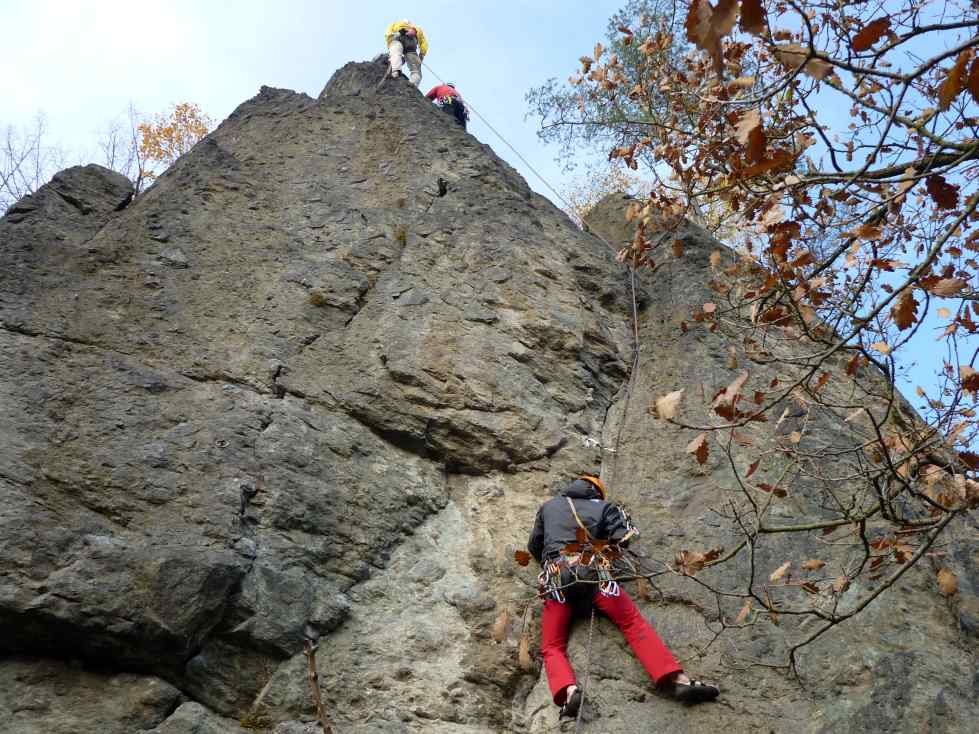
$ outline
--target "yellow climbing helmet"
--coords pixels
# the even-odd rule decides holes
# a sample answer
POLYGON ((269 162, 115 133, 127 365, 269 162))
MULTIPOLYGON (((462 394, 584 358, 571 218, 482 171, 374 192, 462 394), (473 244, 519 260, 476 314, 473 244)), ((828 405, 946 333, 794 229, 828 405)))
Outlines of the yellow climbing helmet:
POLYGON ((599 477, 592 475, 584 474, 577 478, 588 482, 594 486, 599 492, 603 500, 606 500, 607 494, 605 486, 599 477))

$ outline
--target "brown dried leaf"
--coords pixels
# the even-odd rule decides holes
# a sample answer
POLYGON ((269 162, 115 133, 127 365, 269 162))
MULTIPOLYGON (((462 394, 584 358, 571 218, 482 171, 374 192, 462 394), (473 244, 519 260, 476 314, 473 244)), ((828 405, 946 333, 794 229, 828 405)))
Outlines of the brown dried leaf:
POLYGON ((850 580, 845 576, 840 576, 835 579, 832 586, 833 591, 838 594, 842 593, 848 588, 850 584, 850 580))
POLYGON ((793 444, 797 444, 801 441, 802 435, 800 431, 794 431, 789 434, 789 441, 793 444))
POLYGON ((750 600, 746 600, 738 614, 735 618, 733 624, 737 625, 742 624, 746 620, 750 613, 752 608, 752 604, 750 600))
POLYGON ((671 392, 657 399, 655 405, 657 415, 660 419, 667 420, 674 418, 677 412, 684 390, 683 389, 671 392))
POLYGON ((686 452, 694 455, 698 463, 702 465, 706 463, 709 455, 709 445, 707 439, 707 432, 700 434, 689 443, 686 448, 686 452))
POLYGON ((854 52, 859 53, 869 49, 882 37, 886 34, 890 27, 890 19, 886 16, 875 20, 866 25, 855 35, 851 44, 851 48, 854 52))
POLYGON ((963 278, 942 278, 925 288, 934 295, 942 297, 953 297, 959 294, 967 286, 967 281, 963 278))
POLYGON ((791 561, 787 561, 770 574, 769 578, 771 582, 776 582, 782 578, 786 573, 791 565, 791 561))
POLYGON ((754 474, 758 467, 760 463, 760 459, 755 460, 748 468, 745 475, 745 478, 750 478, 754 474))
POLYGON ((933 174, 926 179, 926 190, 935 202, 939 209, 947 210, 954 209, 958 203, 958 197, 959 187, 948 183, 943 176, 937 174, 933 174))
POLYGON ((833 66, 825 60, 814 58, 809 58, 809 49, 799 44, 793 43, 784 43, 775 45, 774 53, 778 61, 787 68, 793 71, 804 64, 803 72, 817 80, 821 80, 833 72, 833 66))
POLYGON ((823 568, 826 564, 824 561, 816 559, 808 559, 801 564, 802 568, 808 571, 814 571, 823 568))
POLYGON ((966 80, 965 84, 975 101, 979 102, 979 58, 976 58, 973 62, 966 80))
POLYGON ((639 598, 643 601, 648 602, 652 600, 652 596, 649 582, 646 578, 641 576, 638 580, 637 591, 639 598))
POLYGON ((534 672, 535 668, 530 653, 530 643, 528 631, 525 629, 520 639, 518 655, 518 662, 521 669, 527 672, 534 672))
POLYGON ((966 49, 959 54, 955 64, 939 88, 939 110, 947 110, 953 101, 965 87, 967 80, 966 68, 973 55, 972 49, 966 49))
POLYGON ((527 566, 531 559, 531 555, 529 552, 521 550, 516 550, 514 554, 514 558, 517 563, 521 566, 527 566))
POLYGON ((765 11, 760 0, 742 0, 741 7, 741 14, 740 27, 742 31, 755 35, 761 35, 764 31, 766 24, 766 18, 765 11))
POLYGON ((780 149, 773 152, 771 157, 765 158, 739 171, 738 175, 743 178, 750 178, 765 173, 790 166, 794 160, 794 155, 789 151, 784 149, 780 149))
POLYGON ((871 343, 870 348, 883 354, 888 355, 891 351, 891 347, 887 343, 882 341, 871 343))
POLYGON ((750 109, 743 113, 735 128, 735 136, 739 143, 743 145, 747 145, 751 132, 762 125, 760 114, 757 109, 750 109))
POLYGON ((718 0, 718 4, 713 10, 711 18, 711 29, 719 40, 731 32, 738 18, 740 11, 738 0, 718 0))
POLYGON ((678 239, 674 239, 672 246, 672 252, 675 258, 681 258, 684 253, 684 245, 682 240, 678 239))
POLYGON ((819 588, 814 582, 809 581, 802 583, 801 588, 811 594, 819 594, 819 588))
POLYGON ((914 297, 912 289, 908 288, 903 291, 898 299, 896 305, 892 307, 891 314, 899 330, 905 330, 913 326, 917 319, 916 315, 918 304, 914 297))
POLYGON ((939 588, 942 594, 946 596, 954 596, 958 591, 958 582, 955 573, 946 567, 941 567, 937 573, 937 579, 939 588))
POLYGON ((866 224, 862 224, 853 232, 854 236, 859 239, 868 240, 875 240, 880 239, 883 233, 883 229, 879 226, 866 224))
POLYGON ((492 636, 495 641, 499 643, 503 641, 506 637, 507 628, 510 620, 508 608, 503 608, 495 620, 492 630, 492 636))

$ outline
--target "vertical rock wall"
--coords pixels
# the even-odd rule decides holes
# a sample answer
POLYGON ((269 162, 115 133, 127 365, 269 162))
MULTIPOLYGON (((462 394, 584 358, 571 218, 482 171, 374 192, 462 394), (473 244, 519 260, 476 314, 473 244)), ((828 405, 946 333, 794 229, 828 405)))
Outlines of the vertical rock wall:
MULTIPOLYGON (((652 396, 692 374, 719 384, 727 379, 708 342, 679 342, 666 322, 702 288, 696 258, 667 283, 650 283, 642 297, 643 360, 632 391, 625 390, 632 350, 628 279, 605 244, 579 230, 499 159, 404 81, 380 82, 385 66, 361 62, 340 69, 317 99, 265 87, 132 203, 127 182, 99 167, 68 169, 0 222, 0 530, 0 676, 44 703, 24 707, 21 694, 0 698, 0 731, 150 730, 160 733, 310 730, 313 713, 301 650, 304 632, 319 636, 320 681, 338 732, 446 732, 548 731, 557 721, 541 678, 515 665, 520 615, 535 592, 535 571, 513 565, 539 504, 575 472, 600 466, 643 525, 649 551, 668 558, 679 542, 711 535, 709 477, 690 474, 673 438, 650 426, 646 410, 652 396), (504 606, 513 616, 502 644, 491 640, 490 628, 504 606), (95 709, 90 691, 99 684, 105 692, 95 709)), ((935 720, 955 732, 972 685, 967 662, 975 648, 937 598, 912 588, 902 600, 930 621, 926 637, 943 659, 926 657, 898 623, 879 613, 813 658, 822 671, 815 693, 764 668, 730 673, 717 650, 689 665, 724 680, 725 703, 690 711, 654 694, 608 622, 598 623, 590 668, 595 704, 589 731, 648 731, 658 727, 735 731, 776 730, 790 717, 813 730, 842 731, 858 722, 935 720), (879 632, 882 644, 849 650, 851 642, 879 632)), ((643 607, 685 659, 709 638, 702 600, 686 585, 643 607)), ((578 627, 571 652, 582 670, 584 630, 578 627)))

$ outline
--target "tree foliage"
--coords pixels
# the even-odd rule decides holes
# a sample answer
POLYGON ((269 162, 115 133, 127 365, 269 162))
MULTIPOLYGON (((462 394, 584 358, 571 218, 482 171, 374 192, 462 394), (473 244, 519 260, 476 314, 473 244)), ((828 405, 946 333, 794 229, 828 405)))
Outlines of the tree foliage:
MULTIPOLYGON (((691 462, 706 464, 718 451, 735 474, 719 511, 744 538, 737 548, 705 565, 729 562, 743 552, 755 559, 770 536, 789 532, 825 538, 853 553, 829 574, 823 559, 787 559, 763 578, 753 569, 746 590, 714 590, 721 596, 746 600, 733 625, 757 614, 811 616, 817 623, 789 649, 792 662, 797 649, 861 610, 929 552, 939 535, 957 517, 979 506, 976 404, 979 382, 975 334, 979 326, 979 212, 979 19, 969 2, 733 0, 679 2, 679 20, 663 13, 634 23, 613 22, 617 36, 607 47, 599 43, 561 94, 552 83, 530 95, 541 115, 544 137, 588 132, 578 143, 608 143, 610 159, 644 171, 654 182, 651 195, 628 209, 637 234, 619 258, 638 268, 670 257, 671 232, 708 208, 723 211, 723 220, 742 234, 737 257, 714 253, 708 278, 715 297, 698 307, 681 328, 704 328, 726 338, 736 378, 707 404, 708 422, 684 420, 677 391, 658 400, 660 417, 691 432, 685 439, 691 462), (899 360, 930 330, 937 340, 937 389, 917 389, 925 410, 920 417, 908 409, 895 389, 899 360), (846 446, 808 438, 817 421, 852 439, 846 446), (843 605, 841 594, 859 578, 863 596, 843 605)), ((955 572, 942 565, 935 578, 942 593, 955 594, 955 572)), ((688 558, 674 569, 690 576, 688 558)))
POLYGON ((182 155, 187 152, 208 133, 213 124, 212 120, 202 112, 198 105, 187 102, 177 103, 167 114, 158 114, 151 119, 138 124, 140 172, 143 177, 149 179, 156 177, 161 169, 173 164, 182 155))

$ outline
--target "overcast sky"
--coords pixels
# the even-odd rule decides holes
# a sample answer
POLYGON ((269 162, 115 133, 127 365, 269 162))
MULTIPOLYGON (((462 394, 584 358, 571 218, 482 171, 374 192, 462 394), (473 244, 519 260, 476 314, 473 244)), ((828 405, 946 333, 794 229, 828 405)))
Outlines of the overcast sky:
MULTIPOLYGON (((603 36, 607 20, 621 2, 573 2, 550 0, 518 2, 399 2, 334 0, 239 0, 220 2, 201 0, 0 0, 0 20, 4 27, 0 82, 0 126, 26 124, 39 110, 45 114, 51 130, 49 142, 71 150, 70 162, 96 159, 98 130, 114 117, 122 117, 131 100, 142 113, 157 113, 182 100, 196 103, 216 121, 222 120, 240 103, 256 94, 261 85, 289 88, 316 96, 334 71, 348 61, 369 59, 384 50, 383 31, 391 21, 406 17, 423 28, 431 46, 426 61, 441 78, 454 82, 467 100, 560 190, 565 180, 552 152, 541 147, 535 136, 535 121, 525 119, 527 90, 553 76, 565 79, 576 69, 578 59, 603 36)), ((550 193, 474 115, 470 131, 518 168, 537 191, 550 193)), ((421 85, 424 92, 437 81, 428 74, 421 85)))

